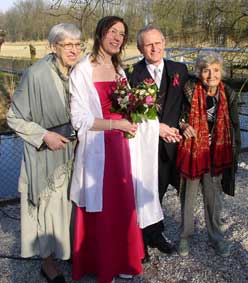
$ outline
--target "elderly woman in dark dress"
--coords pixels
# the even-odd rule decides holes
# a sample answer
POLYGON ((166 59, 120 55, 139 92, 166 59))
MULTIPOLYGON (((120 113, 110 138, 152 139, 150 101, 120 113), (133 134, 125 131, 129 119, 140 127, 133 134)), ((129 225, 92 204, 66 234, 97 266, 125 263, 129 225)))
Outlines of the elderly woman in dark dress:
POLYGON ((24 154, 19 182, 19 191, 21 195, 21 240, 22 248, 21 253, 24 258, 38 255, 43 258, 41 272, 48 282, 54 282, 61 283, 65 282, 64 277, 58 269, 52 257, 66 260, 71 257, 70 226, 72 205, 68 195, 69 182, 71 174, 75 141, 70 142, 65 136, 48 129, 52 127, 69 123, 69 72, 71 68, 77 61, 81 51, 80 39, 82 34, 77 27, 71 24, 58 24, 51 29, 48 39, 52 52, 31 66, 24 74, 19 85, 14 94, 12 104, 7 116, 8 124, 24 141, 24 154))
POLYGON ((182 256, 187 256, 189 252, 189 238, 193 233, 194 228, 193 219, 194 207, 198 189, 201 182, 204 203, 205 217, 209 239, 218 255, 225 257, 230 255, 231 244, 225 240, 220 225, 220 216, 222 200, 222 191, 230 195, 234 195, 234 175, 237 163, 237 159, 240 146, 240 136, 239 121, 237 105, 237 97, 234 91, 222 82, 223 70, 223 59, 218 53, 212 52, 203 52, 198 56, 195 68, 196 78, 187 82, 185 86, 186 101, 184 107, 184 111, 181 126, 184 138, 179 144, 178 153, 177 166, 180 170, 182 183, 181 193, 182 213, 182 225, 181 238, 179 248, 179 254, 182 256))

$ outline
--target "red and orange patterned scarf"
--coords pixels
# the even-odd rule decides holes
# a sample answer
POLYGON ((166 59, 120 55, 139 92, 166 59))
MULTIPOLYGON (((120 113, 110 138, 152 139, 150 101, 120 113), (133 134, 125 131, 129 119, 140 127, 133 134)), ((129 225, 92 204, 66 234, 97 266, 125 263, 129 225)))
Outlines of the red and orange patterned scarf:
POLYGON ((232 153, 232 149, 230 133, 230 127, 228 105, 224 90, 223 82, 219 84, 219 101, 216 115, 216 119, 214 128, 213 130, 211 151, 209 144, 209 134, 206 107, 206 97, 202 85, 199 81, 195 86, 189 116, 189 124, 196 130, 196 138, 182 139, 178 147, 177 167, 178 167, 182 176, 189 179, 193 179, 201 177, 204 173, 210 173, 214 176, 217 176, 222 173, 224 169, 231 167, 233 158, 232 153))

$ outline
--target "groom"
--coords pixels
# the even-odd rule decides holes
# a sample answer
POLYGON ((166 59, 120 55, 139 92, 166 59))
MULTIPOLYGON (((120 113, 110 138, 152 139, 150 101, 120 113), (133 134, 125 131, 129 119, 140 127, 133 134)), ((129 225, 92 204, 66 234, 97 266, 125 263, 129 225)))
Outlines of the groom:
MULTIPOLYGON (((127 76, 131 87, 135 87, 147 78, 153 78, 159 88, 158 101, 160 108, 158 115, 160 124, 159 155, 159 192, 160 202, 162 203, 163 197, 169 184, 176 186, 176 182, 180 181, 176 177, 176 170, 175 166, 177 149, 177 143, 181 137, 179 133, 178 127, 183 97, 183 87, 188 78, 188 71, 184 64, 171 61, 164 59, 165 39, 160 29, 154 26, 148 25, 140 30, 137 35, 137 46, 139 50, 143 55, 144 59, 133 65, 127 72, 127 76)), ((157 248, 164 253, 171 254, 174 249, 166 240, 163 235, 164 227, 163 220, 143 229, 143 235, 146 252, 146 256, 144 261, 149 261, 149 256, 147 247, 157 248)))

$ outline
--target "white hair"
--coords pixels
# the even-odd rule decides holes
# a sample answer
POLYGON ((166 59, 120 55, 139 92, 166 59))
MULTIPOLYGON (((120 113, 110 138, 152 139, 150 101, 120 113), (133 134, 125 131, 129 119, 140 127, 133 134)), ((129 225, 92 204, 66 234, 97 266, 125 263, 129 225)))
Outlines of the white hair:
POLYGON ((50 46, 55 44, 59 42, 59 41, 63 41, 65 38, 76 39, 80 39, 81 37, 81 31, 73 24, 65 23, 61 23, 52 27, 49 33, 48 37, 48 41, 50 46))

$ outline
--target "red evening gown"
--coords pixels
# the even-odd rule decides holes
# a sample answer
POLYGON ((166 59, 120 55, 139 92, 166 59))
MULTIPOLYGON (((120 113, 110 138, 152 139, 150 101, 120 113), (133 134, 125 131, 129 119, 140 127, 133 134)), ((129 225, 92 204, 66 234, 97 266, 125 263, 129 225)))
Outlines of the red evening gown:
MULTIPOLYGON (((142 273, 142 267, 141 260, 144 256, 144 251, 142 235, 141 231, 137 224, 137 216, 135 206, 134 192, 131 171, 131 164, 128 140, 123 136, 123 132, 118 130, 104 131, 105 147, 105 158, 103 188, 103 212, 85 212, 85 208, 76 207, 74 235, 73 258, 73 268, 72 275, 73 279, 77 280, 88 274, 95 274, 98 278, 98 282, 104 283, 111 282, 112 279, 119 274, 130 274, 134 275, 142 273)), ((109 98, 110 89, 113 82, 95 82, 94 84, 99 96, 103 113, 104 119, 122 119, 120 114, 110 112, 111 102, 109 98)))

